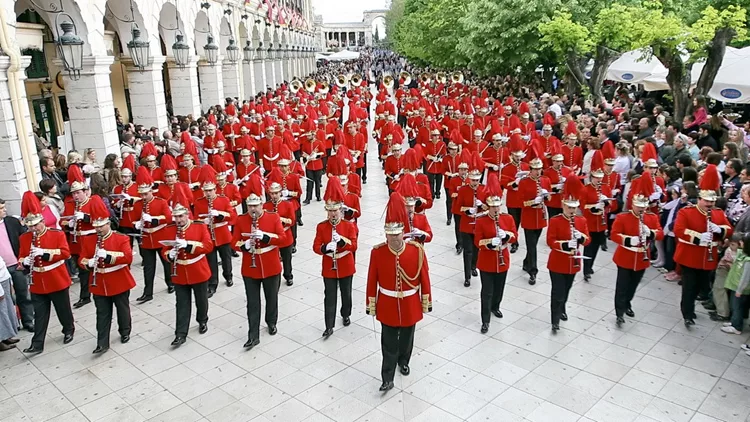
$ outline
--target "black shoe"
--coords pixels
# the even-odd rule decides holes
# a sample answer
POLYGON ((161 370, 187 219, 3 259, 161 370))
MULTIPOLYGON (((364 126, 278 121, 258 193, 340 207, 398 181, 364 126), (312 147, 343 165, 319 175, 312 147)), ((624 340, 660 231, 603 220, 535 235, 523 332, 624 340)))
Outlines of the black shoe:
POLYGON ((466 287, 470 287, 471 283, 469 279, 468 279, 464 281, 464 286, 466 287))
POLYGON ((605 252, 609 251, 608 250, 608 247, 606 243, 605 243, 601 245, 601 250, 605 252))
POLYGON ((277 334, 277 329, 276 325, 271 325, 268 327, 268 331, 270 335, 274 335, 277 334))
POLYGON ((33 345, 28 348, 23 350, 23 353, 30 354, 39 354, 43 352, 43 348, 37 348, 33 345))
POLYGON ((167 289, 168 294, 171 294, 175 292, 175 287, 173 286, 168 286, 168 291, 167 289))
POLYGON ((698 295, 695 300, 698 301, 707 301, 709 298, 707 296, 703 295, 698 295))
POLYGON ((693 325, 695 325, 695 323, 694 319, 690 318, 689 319, 685 319, 684 323, 687 328, 688 326, 688 328, 693 325))
POLYGON ((349 326, 351 323, 350 317, 344 317, 343 320, 343 325, 345 326, 349 326))
POLYGON ((73 341, 74 337, 74 334, 72 333, 68 334, 66 334, 64 335, 63 344, 68 344, 73 341))
POLYGON ((15 338, 12 338, 4 340, 1 342, 6 345, 14 345, 20 342, 20 340, 15 338))
POLYGON ((81 299, 78 301, 74 303, 73 307, 76 309, 80 308, 92 302, 90 298, 88 299, 81 299))
MULTIPOLYGON (((305 225, 304 224, 302 220, 300 219, 297 223, 297 225, 301 227, 305 225)), ((309 201, 308 202, 309 204, 309 201)))
POLYGON ((391 381, 387 381, 389 382, 383 382, 379 389, 379 391, 384 392, 388 391, 394 388, 394 383, 391 381))
POLYGON ((289 279, 285 281, 285 284, 288 286, 292 286, 294 283, 292 279, 289 279))
POLYGON ((536 275, 530 275, 529 281, 529 285, 535 285, 536 283, 536 275))
POLYGON ((435 199, 441 199, 441 197, 440 193, 437 193, 435 197, 435 199))
POLYGON ((625 311, 625 315, 632 318, 636 316, 635 315, 634 311, 630 308, 629 308, 625 311))
POLYGON ((400 367, 400 371, 402 375, 407 376, 410 374, 410 369, 408 365, 399 365, 400 367))
POLYGON ((259 345, 260 342, 259 339, 250 339, 245 343, 244 343, 243 347, 249 350, 253 348, 258 345, 259 345))
POLYGON ((552 324, 552 329, 553 333, 555 333, 560 330, 559 324, 552 324))
POLYGON ((296 254, 297 250, 296 246, 293 246, 292 249, 292 254, 296 254))
POLYGON ((171 346, 173 346, 177 347, 185 343, 186 342, 186 338, 182 336, 178 336, 171 342, 171 346))
POLYGON ((130 336, 128 335, 125 335, 121 336, 121 343, 124 344, 128 343, 130 340, 130 336))
POLYGON ((24 323, 23 328, 29 332, 33 333, 35 329, 34 324, 32 323, 30 324, 25 324, 24 323))
POLYGON ((228 287, 232 287, 234 284, 233 280, 231 279, 229 280, 225 280, 225 285, 228 287))
POLYGON ((144 295, 136 299, 137 302, 142 304, 150 301, 154 299, 153 298, 152 296, 146 296, 144 295))
POLYGON ((456 255, 461 255, 463 250, 461 247, 456 247, 456 255))
POLYGON ((731 318, 718 315, 716 312, 713 312, 709 314, 710 319, 713 321, 722 322, 726 322, 731 320, 729 319, 731 318))
POLYGON ((519 247, 517 244, 512 244, 511 247, 510 252, 511 254, 516 253, 519 247))
POLYGON ((717 310, 715 305, 712 301, 711 303, 705 304, 703 305, 704 309, 711 311, 717 310))
POLYGON ((323 332, 322 336, 323 338, 327 338, 330 337, 333 333, 333 328, 328 328, 323 332))
POLYGON ((233 258, 237 258, 239 257, 239 253, 237 251, 233 250, 232 249, 231 255, 233 258))
POLYGON ((204 334, 208 331, 208 327, 206 323, 201 323, 203 324, 199 324, 199 334, 204 334))
POLYGON ((589 282, 591 278, 591 275, 589 274, 585 275, 584 276, 584 280, 585 282, 589 282))
POLYGON ((498 309, 495 309, 491 311, 497 318, 503 318, 503 316, 502 312, 498 309))
POLYGON ((566 313, 562 313, 560 316, 560 320, 563 321, 568 321, 568 317, 566 313))
POLYGON ((472 272, 471 273, 473 277, 477 277, 478 275, 478 271, 476 269, 472 269, 472 272))
POLYGON ((92 353, 95 354, 101 354, 109 350, 109 347, 107 347, 97 346, 93 351, 92 353))
POLYGON ((308 205, 310 204, 310 200, 304 200, 303 203, 303 205, 308 205))
POLYGON ((321 198, 319 197, 317 197, 316 200, 316 202, 321 202, 321 198))
POLYGON ((367 179, 363 179, 362 182, 363 184, 367 184, 367 179))
POLYGON ((215 289, 209 289, 207 295, 207 296, 209 299, 212 298, 215 293, 215 289))
POLYGON ((618 316, 616 322, 618 327, 620 327, 624 322, 625 324, 625 320, 622 316, 618 316))
POLYGON ((446 224, 447 226, 451 226, 452 221, 453 220, 449 218, 448 220, 447 218, 446 224))
POLYGON ((483 334, 487 333, 489 328, 489 323, 482 323, 480 331, 483 334))

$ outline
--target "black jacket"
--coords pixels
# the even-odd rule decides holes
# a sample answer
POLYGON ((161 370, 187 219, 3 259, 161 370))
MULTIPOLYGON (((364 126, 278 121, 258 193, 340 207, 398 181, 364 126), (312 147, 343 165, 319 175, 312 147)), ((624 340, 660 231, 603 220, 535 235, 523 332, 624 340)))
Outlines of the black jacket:
POLYGON ((18 219, 14 217, 10 216, 6 216, 3 220, 5 228, 7 232, 14 254, 18 257, 19 251, 19 241, 20 235, 26 232, 26 227, 22 225, 18 219))

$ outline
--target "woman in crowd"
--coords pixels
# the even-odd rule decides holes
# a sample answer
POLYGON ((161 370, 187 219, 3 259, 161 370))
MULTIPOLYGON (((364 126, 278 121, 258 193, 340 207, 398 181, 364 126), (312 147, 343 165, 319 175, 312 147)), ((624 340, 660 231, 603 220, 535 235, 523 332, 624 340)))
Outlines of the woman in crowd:
POLYGON ((63 198, 59 195, 57 185, 53 179, 43 179, 39 184, 40 190, 42 194, 46 197, 46 204, 52 208, 52 212, 59 217, 64 210, 64 203, 63 198))
POLYGON ((59 221, 60 219, 60 214, 54 205, 51 205, 47 202, 48 198, 43 192, 35 192, 35 195, 40 202, 42 209, 42 214, 44 223, 47 228, 56 229, 60 229, 59 221))
POLYGON ((15 348, 19 340, 14 337, 18 334, 18 319, 16 315, 16 311, 11 294, 11 276, 2 258, 0 256, 0 352, 9 350, 15 348))
POLYGON ((122 166, 122 160, 118 154, 111 153, 105 157, 103 175, 108 184, 110 192, 116 186, 121 184, 120 170, 122 166))

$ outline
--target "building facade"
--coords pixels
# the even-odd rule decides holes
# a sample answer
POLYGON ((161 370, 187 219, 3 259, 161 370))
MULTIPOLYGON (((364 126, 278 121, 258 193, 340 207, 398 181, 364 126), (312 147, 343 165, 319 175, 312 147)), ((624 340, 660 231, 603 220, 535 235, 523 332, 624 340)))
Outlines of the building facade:
POLYGON ((363 18, 361 22, 334 23, 324 23, 321 16, 315 16, 316 28, 316 38, 317 46, 323 51, 328 51, 342 49, 356 49, 364 47, 370 47, 374 45, 373 26, 373 22, 378 19, 384 19, 388 9, 378 9, 376 10, 368 10, 363 12, 363 18))
POLYGON ((165 131, 168 127, 168 114, 196 116, 210 106, 224 103, 226 97, 245 99, 296 76, 301 78, 314 70, 315 41, 311 0, 230 0, 201 2, 193 0, 10 0, 0 4, 0 188, 0 197, 8 201, 10 211, 18 213, 21 194, 30 189, 37 190, 40 172, 33 130, 64 152, 92 148, 101 162, 108 153, 119 153, 117 118, 165 131), (60 51, 61 40, 69 40, 71 35, 75 36, 82 60, 64 61, 67 56, 60 51), (129 49, 128 44, 136 45, 134 27, 140 32, 137 40, 149 42, 146 60, 130 56, 145 49, 129 49), (74 72, 66 70, 66 62, 80 69, 74 72), (184 49, 173 48, 179 39, 184 49))

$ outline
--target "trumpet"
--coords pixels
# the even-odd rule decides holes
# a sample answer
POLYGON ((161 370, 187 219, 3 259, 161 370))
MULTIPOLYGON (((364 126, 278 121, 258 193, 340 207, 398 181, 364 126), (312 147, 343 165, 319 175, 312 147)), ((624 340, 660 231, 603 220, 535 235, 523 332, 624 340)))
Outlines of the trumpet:
MULTIPOLYGON (((256 262, 256 249, 255 245, 256 241, 253 237, 253 247, 251 251, 250 250, 251 256, 251 268, 255 268, 257 267, 256 262)), ((258 228, 258 217, 257 215, 255 212, 251 213, 252 221, 252 231, 255 232, 258 228)))
POLYGON ((98 252, 102 248, 103 244, 103 236, 98 234, 97 235, 97 240, 93 259, 96 263, 92 269, 93 273, 91 287, 96 287, 97 285, 96 281, 98 272, 97 270, 99 262, 98 252))

